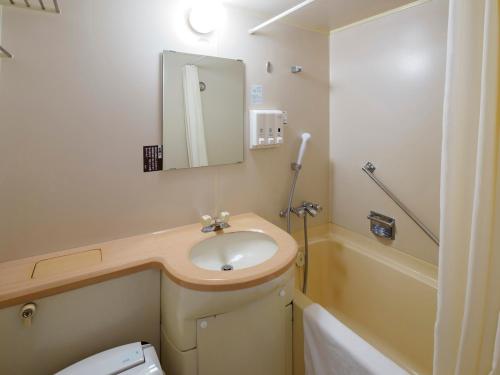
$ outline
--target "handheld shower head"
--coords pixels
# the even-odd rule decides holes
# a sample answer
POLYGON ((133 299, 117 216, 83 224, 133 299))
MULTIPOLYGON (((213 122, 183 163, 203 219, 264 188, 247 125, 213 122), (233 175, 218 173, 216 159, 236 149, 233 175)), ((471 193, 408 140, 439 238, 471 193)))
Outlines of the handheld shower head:
MULTIPOLYGON (((296 184, 298 177, 302 164, 302 160, 306 149, 307 143, 311 137, 311 133, 304 132, 301 136, 301 143, 297 159, 295 163, 291 163, 291 168, 294 172, 292 182, 288 199, 288 205, 287 209, 280 212, 280 216, 285 216, 287 219, 287 232, 291 234, 291 222, 290 213, 293 212, 298 215, 304 217, 306 211, 306 207, 298 208, 298 210, 292 211, 292 203, 296 184)), ((310 214, 314 213, 312 208, 310 214)), ((318 209, 315 207, 311 207, 315 210, 318 209)))
POLYGON ((298 165, 302 165, 302 161, 307 145, 307 143, 311 137, 311 134, 306 132, 301 135, 301 143, 300 147, 299 152, 296 163, 298 165))

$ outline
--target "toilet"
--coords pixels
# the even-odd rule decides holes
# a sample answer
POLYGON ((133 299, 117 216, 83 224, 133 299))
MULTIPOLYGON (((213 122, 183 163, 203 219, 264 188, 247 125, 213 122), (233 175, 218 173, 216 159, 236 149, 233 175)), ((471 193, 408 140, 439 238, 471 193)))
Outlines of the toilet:
POLYGON ((86 375, 91 374, 95 375, 116 374, 133 374, 144 375, 148 374, 163 375, 163 371, 154 347, 150 344, 142 342, 137 342, 113 348, 91 356, 80 361, 56 373, 56 375, 86 375))

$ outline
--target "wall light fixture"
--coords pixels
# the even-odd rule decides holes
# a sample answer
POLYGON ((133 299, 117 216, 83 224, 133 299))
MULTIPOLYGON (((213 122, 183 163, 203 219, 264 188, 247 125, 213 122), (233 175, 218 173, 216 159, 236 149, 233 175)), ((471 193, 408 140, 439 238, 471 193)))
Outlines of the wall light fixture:
POLYGON ((224 9, 220 0, 199 0, 194 2, 189 12, 188 18, 189 24, 194 31, 201 34, 208 34, 214 31, 218 25, 222 23, 225 14, 224 9))

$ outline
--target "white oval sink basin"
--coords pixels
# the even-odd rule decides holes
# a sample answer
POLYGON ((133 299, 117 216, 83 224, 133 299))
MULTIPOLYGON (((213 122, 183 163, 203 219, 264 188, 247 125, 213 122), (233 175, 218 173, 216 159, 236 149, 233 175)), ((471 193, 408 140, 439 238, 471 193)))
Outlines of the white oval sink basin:
POLYGON ((198 267, 209 270, 226 271, 243 269, 258 265, 271 258, 278 251, 278 245, 271 237, 263 233, 248 231, 225 233, 203 241, 197 244, 191 249, 190 256, 191 261, 198 267))

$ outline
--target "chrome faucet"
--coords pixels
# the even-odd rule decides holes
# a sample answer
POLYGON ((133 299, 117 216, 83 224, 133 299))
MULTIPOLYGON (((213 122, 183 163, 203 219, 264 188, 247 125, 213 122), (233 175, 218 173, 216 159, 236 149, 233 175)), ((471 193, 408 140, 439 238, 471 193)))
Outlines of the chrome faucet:
POLYGON ((315 217, 323 210, 322 206, 316 203, 308 202, 303 202, 302 205, 303 206, 305 210, 310 216, 315 217))
MULTIPOLYGON (((308 202, 309 201, 304 201, 300 206, 294 207, 291 208, 291 212, 302 218, 303 217, 307 214, 313 217, 315 217, 323 210, 322 206, 316 203, 308 202)), ((280 212, 280 216, 284 217, 288 213, 284 210, 280 212)))
POLYGON ((202 229, 200 230, 204 233, 207 233, 222 230, 230 227, 229 222, 230 215, 228 211, 220 212, 219 217, 213 218, 209 215, 203 215, 200 221, 202 225, 202 229))

